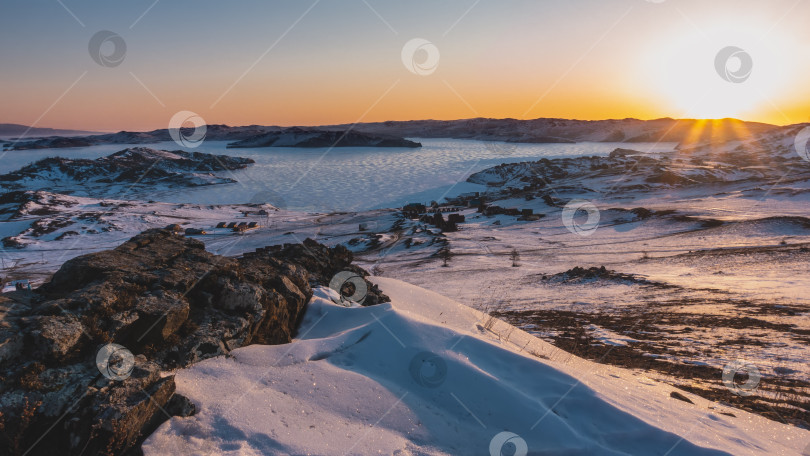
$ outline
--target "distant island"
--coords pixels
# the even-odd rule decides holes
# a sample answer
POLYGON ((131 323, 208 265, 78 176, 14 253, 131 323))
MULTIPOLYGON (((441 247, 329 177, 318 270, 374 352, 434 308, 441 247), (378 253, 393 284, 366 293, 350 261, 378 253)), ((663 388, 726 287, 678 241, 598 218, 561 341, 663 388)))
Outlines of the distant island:
MULTIPOLYGON (((14 150, 45 149, 56 148, 85 147, 108 144, 149 144, 172 141, 169 129, 159 129, 146 132, 121 131, 116 133, 98 134, 83 136, 51 136, 7 143, 4 147, 14 150)), ((235 127, 216 124, 218 125, 207 125, 206 139, 215 140, 234 141, 251 137, 270 131, 283 129, 280 127, 251 125, 235 127)), ((193 128, 181 128, 180 131, 185 134, 193 133, 193 128)))
POLYGON ((408 140, 394 135, 370 134, 349 130, 333 130, 305 129, 297 127, 292 127, 279 131, 273 131, 261 134, 229 144, 228 148, 292 147, 312 148, 327 147, 398 147, 415 148, 422 147, 421 143, 408 140))
MULTIPOLYGON (((225 125, 207 125, 206 139, 216 141, 235 141, 227 145, 232 148, 257 147, 299 147, 306 148, 329 147, 396 147, 419 148, 422 144, 394 135, 354 131, 348 128, 338 129, 323 129, 318 127, 306 128, 297 127, 255 126, 257 125, 233 127, 225 125)), ((146 132, 135 132, 123 131, 115 133, 85 136, 53 136, 23 141, 6 143, 2 146, 11 150, 24 150, 81 147, 109 144, 148 144, 172 141, 168 128, 146 132)), ((191 134, 193 129, 180 128, 184 134, 191 134)))

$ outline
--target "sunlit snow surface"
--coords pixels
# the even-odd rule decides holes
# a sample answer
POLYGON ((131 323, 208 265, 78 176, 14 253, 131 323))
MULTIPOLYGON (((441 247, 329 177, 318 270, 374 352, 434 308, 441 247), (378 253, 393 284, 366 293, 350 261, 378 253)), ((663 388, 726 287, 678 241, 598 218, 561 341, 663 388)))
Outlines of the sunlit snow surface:
POLYGON ((807 432, 735 410, 736 419, 719 413, 730 410, 690 395, 693 405, 668 397, 672 388, 623 370, 574 358, 503 322, 487 325, 485 315, 439 295, 393 279, 375 278, 375 282, 392 298, 392 303, 363 308, 348 308, 332 303, 329 290, 320 289, 309 305, 298 339, 287 345, 246 347, 177 372, 178 393, 188 396, 200 409, 192 418, 173 418, 159 428, 143 445, 145 454, 224 454, 228 455, 307 454, 488 455, 492 438, 506 430, 524 439, 530 454, 609 455, 797 454, 810 440, 807 432))

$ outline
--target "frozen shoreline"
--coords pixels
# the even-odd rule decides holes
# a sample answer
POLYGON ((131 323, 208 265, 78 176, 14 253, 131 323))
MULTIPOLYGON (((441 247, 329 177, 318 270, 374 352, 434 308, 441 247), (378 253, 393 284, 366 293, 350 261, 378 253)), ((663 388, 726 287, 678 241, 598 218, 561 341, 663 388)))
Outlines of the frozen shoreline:
MULTIPOLYGON (((512 163, 549 157, 604 156, 622 144, 616 143, 539 144, 516 144, 465 140, 412 138, 424 143, 421 149, 397 148, 336 148, 323 155, 329 149, 271 148, 253 148, 227 149, 228 141, 206 141, 194 151, 249 158, 257 162, 249 168, 218 174, 239 181, 235 184, 215 188, 182 190, 156 187, 145 193, 133 194, 128 198, 190 204, 243 204, 253 202, 269 203, 284 208, 303 211, 364 210, 401 206, 408 202, 424 202, 469 191, 481 190, 480 186, 464 182, 469 175, 500 163, 512 163)), ((10 172, 38 159, 55 156, 95 159, 125 149, 128 145, 104 145, 85 148, 7 151, 0 169, 0 173, 10 172)), ((675 148, 673 143, 640 143, 632 145, 640 150, 670 151, 675 148)), ((170 150, 179 148, 173 141, 139 146, 170 150)))

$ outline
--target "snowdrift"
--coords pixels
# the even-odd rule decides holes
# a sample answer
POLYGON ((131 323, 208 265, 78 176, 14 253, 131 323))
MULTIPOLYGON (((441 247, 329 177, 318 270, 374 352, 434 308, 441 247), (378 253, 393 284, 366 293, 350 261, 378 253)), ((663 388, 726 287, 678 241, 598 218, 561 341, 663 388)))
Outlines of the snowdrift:
POLYGON ((288 345, 244 347, 176 373, 178 392, 190 398, 198 408, 196 416, 169 419, 143 445, 144 454, 220 454, 231 455, 298 454, 494 455, 505 454, 604 455, 642 455, 799 454, 810 441, 808 432, 687 395, 694 405, 669 397, 674 388, 653 381, 640 374, 575 358, 522 331, 430 291, 392 279, 373 278, 393 302, 369 307, 345 307, 334 303, 331 289, 318 289, 308 308, 297 339, 288 345))

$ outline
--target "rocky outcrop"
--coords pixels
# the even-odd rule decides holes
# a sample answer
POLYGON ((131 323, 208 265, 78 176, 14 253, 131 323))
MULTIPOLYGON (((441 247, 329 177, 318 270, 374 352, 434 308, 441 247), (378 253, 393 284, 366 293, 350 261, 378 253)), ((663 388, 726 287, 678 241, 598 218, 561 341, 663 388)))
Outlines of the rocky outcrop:
POLYGON ((421 147, 421 143, 408 140, 398 136, 363 133, 349 129, 341 130, 304 129, 297 127, 292 127, 284 130, 267 132, 232 143, 228 144, 229 148, 285 147, 315 148, 320 147, 399 147, 416 148, 421 147))
POLYGON ((10 173, 0 175, 0 186, 7 191, 23 189, 56 191, 67 194, 80 193, 91 196, 106 195, 120 186, 128 192, 137 186, 153 189, 157 186, 170 187, 189 187, 237 182, 232 179, 211 174, 215 172, 243 169, 254 163, 253 159, 195 152, 155 150, 149 148, 139 147, 126 149, 94 160, 56 157, 43 159, 10 173))
POLYGON ((585 268, 578 266, 563 272, 549 276, 543 275, 542 280, 546 282, 552 283, 572 285, 590 283, 608 283, 632 285, 640 285, 649 286, 657 288, 675 288, 677 286, 660 282, 651 281, 643 277, 632 274, 628 274, 606 269, 605 266, 585 268))
MULTIPOLYGON (((149 230, 114 249, 79 257, 66 262, 48 283, 31 293, 16 292, 0 298, 0 309, 5 315, 0 326, 0 442, 1 454, 109 454, 119 454, 133 448, 171 415, 185 416, 194 412, 194 405, 174 393, 174 377, 166 372, 250 344, 278 344, 291 342, 315 284, 327 286, 333 274, 347 269, 365 278, 366 271, 351 265, 352 255, 346 248, 329 248, 307 239, 304 244, 265 248, 237 259, 209 254, 202 243, 164 230, 149 230)), ((389 300, 371 283, 365 305, 389 300)))
POLYGON ((775 132, 763 133, 754 139, 683 149, 677 152, 643 152, 620 148, 614 150, 607 156, 585 156, 549 159, 545 158, 531 162, 505 163, 474 173, 468 177, 467 182, 489 186, 486 199, 493 201, 503 198, 518 198, 523 196, 540 197, 552 189, 556 198, 567 194, 569 199, 580 198, 590 192, 630 195, 634 192, 643 192, 645 197, 650 197, 650 192, 669 192, 675 189, 699 189, 720 196, 733 192, 754 195, 777 192, 787 196, 806 191, 799 183, 808 179, 809 174, 806 162, 794 149, 794 130, 783 129, 775 132), (771 190, 778 182, 785 185, 771 190))

